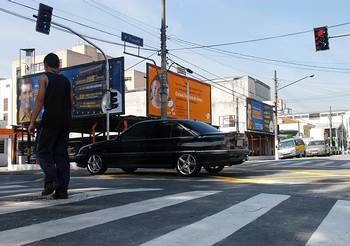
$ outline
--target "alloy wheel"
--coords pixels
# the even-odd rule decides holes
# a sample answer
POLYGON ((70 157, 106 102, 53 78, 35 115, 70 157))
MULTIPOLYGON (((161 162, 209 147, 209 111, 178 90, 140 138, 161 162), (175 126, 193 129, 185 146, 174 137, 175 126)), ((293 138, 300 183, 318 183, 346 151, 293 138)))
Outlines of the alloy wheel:
POLYGON ((88 171, 92 174, 99 174, 103 172, 103 164, 102 159, 99 155, 95 154, 91 154, 89 158, 87 163, 87 167, 88 171))
POLYGON ((185 176, 193 176, 198 174, 201 168, 195 156, 191 154, 182 154, 178 159, 176 168, 180 175, 185 176))

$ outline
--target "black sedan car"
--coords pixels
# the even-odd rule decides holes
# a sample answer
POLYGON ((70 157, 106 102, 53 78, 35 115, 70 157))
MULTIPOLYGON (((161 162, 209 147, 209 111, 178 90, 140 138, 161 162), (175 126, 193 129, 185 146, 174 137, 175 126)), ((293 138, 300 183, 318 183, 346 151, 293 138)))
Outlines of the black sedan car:
POLYGON ((76 161, 79 167, 86 168, 92 174, 102 174, 109 168, 119 168, 129 173, 133 172, 138 168, 175 168, 180 175, 185 176, 194 176, 198 174, 203 166, 210 173, 218 173, 226 166, 243 163, 247 155, 246 140, 245 135, 240 133, 223 133, 208 124, 201 122, 189 120, 149 120, 135 124, 113 140, 104 141, 84 146, 79 151, 76 157, 76 161))

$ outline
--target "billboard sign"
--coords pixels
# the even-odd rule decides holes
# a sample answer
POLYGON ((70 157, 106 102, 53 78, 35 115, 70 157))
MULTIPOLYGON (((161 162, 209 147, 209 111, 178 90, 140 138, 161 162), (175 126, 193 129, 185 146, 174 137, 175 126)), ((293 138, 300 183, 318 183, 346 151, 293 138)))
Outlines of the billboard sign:
POLYGON ((273 110, 272 106, 250 98, 247 98, 247 130, 257 131, 269 133, 273 133, 274 131, 273 116, 273 110))
MULTIPOLYGON (((101 106, 103 97, 106 92, 105 73, 105 61, 100 61, 98 62, 90 63, 61 69, 60 73, 68 78, 71 84, 76 103, 73 109, 72 114, 73 119, 78 118, 94 116, 103 114, 101 106)), ((18 124, 30 123, 30 115, 34 108, 34 102, 39 90, 39 77, 45 73, 38 73, 20 78, 17 82, 17 120, 18 124)), ((110 87, 112 91, 117 91, 120 98, 116 108, 113 109, 113 113, 123 114, 125 110, 124 105, 124 57, 109 60, 110 72, 110 87)), ((42 110, 38 118, 40 121, 43 111, 42 110)))
MULTIPOLYGON (((173 119, 187 119, 187 118, 204 122, 211 123, 211 89, 210 85, 194 79, 186 77, 170 71, 169 70, 167 79, 168 85, 168 91, 167 114, 168 118, 173 119), (189 93, 189 106, 188 103, 187 96, 189 93), (188 106, 189 108, 189 115, 188 112, 188 106)), ((151 117, 160 117, 161 113, 160 96, 160 80, 159 78, 160 68, 151 64, 147 64, 147 115, 151 117)))

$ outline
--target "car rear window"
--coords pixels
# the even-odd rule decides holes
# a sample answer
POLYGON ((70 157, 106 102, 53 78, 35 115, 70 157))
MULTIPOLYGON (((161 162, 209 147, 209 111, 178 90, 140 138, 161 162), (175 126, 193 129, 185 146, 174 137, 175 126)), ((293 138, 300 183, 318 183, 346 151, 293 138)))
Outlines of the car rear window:
POLYGON ((193 131, 199 134, 199 135, 214 134, 221 133, 219 130, 210 125, 206 123, 193 121, 186 121, 181 123, 183 124, 183 125, 193 131))
POLYGON ((308 145, 308 146, 319 145, 324 145, 325 144, 324 141, 320 140, 322 141, 311 141, 308 145))

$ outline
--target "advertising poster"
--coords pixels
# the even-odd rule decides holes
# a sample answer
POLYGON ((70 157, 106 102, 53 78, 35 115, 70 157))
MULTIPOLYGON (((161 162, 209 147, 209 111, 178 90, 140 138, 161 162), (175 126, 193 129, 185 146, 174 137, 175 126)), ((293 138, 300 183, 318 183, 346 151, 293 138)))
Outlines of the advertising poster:
MULTIPOLYGON (((187 118, 204 122, 211 123, 211 86, 200 81, 168 71, 168 90, 167 113, 168 118, 175 119, 187 119, 187 118), (189 106, 188 103, 187 96, 189 93, 189 106), (188 112, 188 106, 189 108, 189 115, 188 112), (187 90, 188 86, 190 90, 187 90)), ((159 117, 161 115, 160 94, 160 79, 158 73, 160 73, 160 68, 150 64, 147 64, 147 116, 159 117)))
MULTIPOLYGON (((61 69, 60 73, 66 76, 69 80, 71 84, 76 103, 73 109, 72 114, 73 119, 76 118, 93 116, 103 114, 101 107, 102 99, 103 95, 106 93, 105 72, 105 65, 104 61, 99 61, 101 62, 90 63, 67 68, 61 69)), ((30 115, 33 110, 35 99, 38 93, 39 87, 39 77, 45 73, 40 73, 32 75, 26 76, 19 79, 17 85, 17 101, 18 123, 21 124, 29 123, 30 119, 30 115)), ((109 59, 110 71, 110 88, 121 95, 121 100, 117 104, 113 112, 123 114, 124 112, 124 58, 109 59)), ((43 109, 38 117, 40 121, 43 111, 43 109)))
POLYGON ((247 128, 248 130, 265 132, 271 133, 274 131, 273 118, 273 110, 272 106, 263 103, 253 99, 247 98, 247 128))

